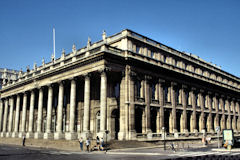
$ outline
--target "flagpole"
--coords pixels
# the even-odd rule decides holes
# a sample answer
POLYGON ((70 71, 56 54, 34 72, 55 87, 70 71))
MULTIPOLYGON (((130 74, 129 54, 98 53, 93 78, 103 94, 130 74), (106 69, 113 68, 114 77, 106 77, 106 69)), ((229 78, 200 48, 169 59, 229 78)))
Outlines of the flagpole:
POLYGON ((55 28, 53 28, 53 54, 55 60, 55 28))

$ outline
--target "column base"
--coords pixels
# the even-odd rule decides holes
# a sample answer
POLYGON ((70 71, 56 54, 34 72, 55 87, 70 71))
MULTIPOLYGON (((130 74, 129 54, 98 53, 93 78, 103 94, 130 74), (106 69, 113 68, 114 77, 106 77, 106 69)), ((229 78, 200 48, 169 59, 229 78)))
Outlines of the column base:
POLYGON ((13 132, 12 134, 12 138, 18 138, 19 133, 17 132, 13 132))
POLYGON ((54 134, 54 139, 59 140, 60 139, 64 139, 65 138, 65 134, 62 132, 57 132, 55 133, 54 134))
POLYGON ((65 132, 65 139, 68 140, 74 140, 78 138, 76 137, 78 137, 76 132, 72 132, 71 134, 71 132, 67 132, 66 134, 65 132))
POLYGON ((19 132, 18 136, 19 138, 23 138, 23 136, 27 133, 23 132, 19 132))
POLYGON ((34 135, 34 139, 42 139, 43 137, 43 133, 41 132, 36 132, 34 135))
POLYGON ((174 138, 179 138, 179 134, 177 130, 178 129, 173 129, 174 138))
POLYGON ((183 129, 185 130, 183 131, 185 136, 188 137, 189 135, 189 131, 187 129, 183 129))
POLYGON ((210 132, 213 136, 215 133, 213 129, 210 129, 210 132))
POLYGON ((148 132, 147 135, 147 139, 152 139, 153 137, 153 136, 152 132, 148 132))
POLYGON ((46 139, 53 139, 54 135, 53 137, 53 133, 44 133, 43 138, 46 139))
POLYGON ((233 132, 237 134, 239 132, 235 129, 233 129, 233 132))
POLYGON ((200 135, 199 134, 197 129, 193 129, 195 130, 193 131, 195 135, 196 136, 200 135))
POLYGON ((6 132, 1 132, 1 137, 5 137, 6 136, 6 132))
POLYGON ((126 133, 124 132, 119 132, 118 135, 118 140, 126 140, 126 133))
POLYGON ((6 135, 6 137, 11 137, 11 132, 7 132, 6 135))
POLYGON ((206 130, 204 129, 202 129, 201 132, 203 135, 204 136, 208 135, 206 134, 206 130))
POLYGON ((129 140, 136 140, 137 139, 136 136, 137 138, 136 132, 134 129, 133 131, 129 131, 129 140))
POLYGON ((27 132, 26 134, 26 138, 34 138, 34 133, 32 132, 27 132))

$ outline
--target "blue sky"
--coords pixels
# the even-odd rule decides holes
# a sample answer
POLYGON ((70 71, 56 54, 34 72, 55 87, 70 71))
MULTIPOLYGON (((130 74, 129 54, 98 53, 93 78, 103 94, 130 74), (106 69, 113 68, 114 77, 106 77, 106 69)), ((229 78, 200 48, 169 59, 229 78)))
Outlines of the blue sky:
POLYGON ((106 30, 108 36, 127 28, 181 51, 190 52, 197 55, 207 61, 221 66, 223 70, 240 77, 239 61, 240 57, 240 0, 145 0, 108 0, 91 0, 86 1, 76 0, 0 0, 0 68, 21 69, 26 70, 27 64, 32 68, 34 61, 40 66, 43 56, 45 61, 49 61, 53 51, 52 46, 52 28, 56 27, 56 56, 60 57, 62 48, 65 48, 66 52, 70 52, 74 42, 78 48, 85 46, 89 37, 94 41, 100 40, 102 31, 106 30))

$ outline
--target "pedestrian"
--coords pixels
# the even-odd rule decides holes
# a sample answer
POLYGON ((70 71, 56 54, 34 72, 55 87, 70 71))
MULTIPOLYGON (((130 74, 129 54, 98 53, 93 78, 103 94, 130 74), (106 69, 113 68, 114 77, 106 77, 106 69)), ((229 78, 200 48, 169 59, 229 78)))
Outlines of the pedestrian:
POLYGON ((83 151, 83 138, 81 138, 83 137, 79 138, 80 150, 83 151))
POLYGON ((22 146, 26 146, 25 145, 26 138, 25 135, 23 135, 22 144, 22 146))
POLYGON ((101 138, 100 145, 100 150, 103 151, 104 150, 104 146, 103 148, 104 145, 104 141, 103 138, 101 138))
POLYGON ((96 138, 96 143, 98 151, 100 148, 99 143, 100 145, 100 140, 98 136, 96 138))
POLYGON ((170 146, 172 150, 172 151, 176 152, 175 148, 173 143, 171 143, 170 146))
POLYGON ((89 138, 87 138, 86 143, 86 147, 88 152, 90 152, 90 143, 91 143, 89 138))

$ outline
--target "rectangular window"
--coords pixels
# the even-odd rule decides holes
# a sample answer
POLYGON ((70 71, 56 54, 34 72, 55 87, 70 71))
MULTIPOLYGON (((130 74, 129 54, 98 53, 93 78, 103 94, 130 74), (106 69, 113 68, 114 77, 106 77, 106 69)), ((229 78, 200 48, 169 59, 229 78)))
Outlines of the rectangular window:
POLYGON ((140 55, 140 47, 138 46, 136 46, 136 53, 139 53, 140 55))
POLYGON ((152 87, 152 99, 155 100, 157 98, 155 96, 156 88, 155 84, 152 84, 151 89, 152 87))
POLYGON ((151 51, 151 58, 154 58, 154 53, 155 52, 151 51))
POLYGON ((136 89, 136 97, 138 97, 139 98, 141 94, 141 81, 139 80, 137 80, 135 85, 136 89))
POLYGON ((195 95, 195 102, 196 106, 199 106, 198 101, 198 95, 195 95))
POLYGON ((166 85, 164 88, 164 98, 165 102, 168 102, 168 87, 166 85))
POLYGON ((179 92, 180 92, 178 88, 176 90, 176 96, 175 94, 176 98, 175 96, 176 100, 176 103, 179 104, 179 94, 180 96, 179 92))
POLYGON ((189 92, 187 90, 185 93, 186 102, 186 106, 187 105, 191 104, 189 102, 189 92))

